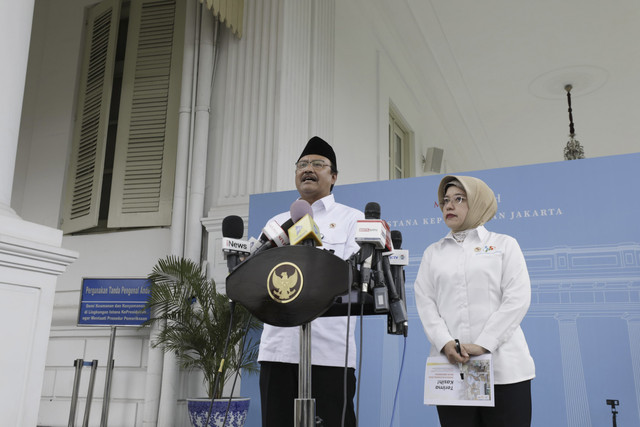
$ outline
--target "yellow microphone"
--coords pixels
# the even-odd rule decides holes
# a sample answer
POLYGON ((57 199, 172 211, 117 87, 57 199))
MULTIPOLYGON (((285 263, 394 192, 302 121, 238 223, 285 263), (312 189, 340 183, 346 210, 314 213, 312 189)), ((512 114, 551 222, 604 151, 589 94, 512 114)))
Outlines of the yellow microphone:
POLYGON ((288 230, 290 245, 296 245, 300 244, 314 246, 322 246, 319 228, 313 219, 310 214, 306 214, 288 230))

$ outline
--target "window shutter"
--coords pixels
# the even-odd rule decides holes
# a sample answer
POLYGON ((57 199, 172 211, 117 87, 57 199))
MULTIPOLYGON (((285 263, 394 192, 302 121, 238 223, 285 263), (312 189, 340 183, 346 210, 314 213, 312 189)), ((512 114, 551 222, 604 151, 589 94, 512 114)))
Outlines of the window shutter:
POLYGON ((131 6, 119 115, 108 222, 108 227, 166 226, 171 223, 177 142, 185 11, 184 0, 133 0, 131 6))
POLYGON ((72 153, 67 174, 62 228, 65 234, 95 227, 98 223, 99 210, 109 114, 120 9, 120 0, 105 0, 89 10, 88 16, 77 106, 77 110, 72 143, 72 153))

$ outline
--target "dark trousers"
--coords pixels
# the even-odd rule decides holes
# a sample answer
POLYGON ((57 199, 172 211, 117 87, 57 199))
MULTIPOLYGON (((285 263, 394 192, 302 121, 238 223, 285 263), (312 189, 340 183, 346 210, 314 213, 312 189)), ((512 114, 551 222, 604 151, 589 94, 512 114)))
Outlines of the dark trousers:
POLYGON ((532 410, 531 395, 531 380, 523 382, 503 385, 495 385, 494 389, 495 397, 495 407, 442 406, 437 407, 441 427, 530 427, 532 410))
MULTIPOLYGON (((262 418, 262 427, 294 427, 294 401, 298 396, 298 365, 294 364, 271 362, 260 362, 260 387, 262 418)), ((312 365, 312 396, 315 400, 316 410, 316 415, 322 419, 324 427, 341 427, 343 407, 345 401, 344 390, 344 368, 312 365)), ((344 427, 356 427, 353 399, 355 394, 356 384, 355 369, 347 368, 347 394, 346 398, 347 406, 344 427)))

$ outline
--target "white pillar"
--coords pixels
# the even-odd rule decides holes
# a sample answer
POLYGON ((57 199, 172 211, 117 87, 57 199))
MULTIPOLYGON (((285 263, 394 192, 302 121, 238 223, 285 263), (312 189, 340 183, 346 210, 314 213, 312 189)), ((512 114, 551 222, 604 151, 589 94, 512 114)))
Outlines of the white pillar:
POLYGON ((310 136, 310 118, 312 50, 312 18, 313 4, 311 0, 289 1, 284 0, 282 9, 281 34, 279 42, 278 60, 280 65, 279 76, 280 81, 277 110, 279 114, 276 121, 276 141, 278 141, 278 156, 275 160, 276 184, 276 190, 291 189, 294 182, 294 169, 293 164, 310 136))
POLYGON ((580 351, 580 346, 577 327, 577 322, 578 314, 565 313, 556 315, 559 328, 561 348, 562 366, 564 384, 567 415, 567 427, 589 427, 592 425, 590 415, 587 396, 585 376, 580 351))
POLYGON ((640 350, 640 315, 625 313, 622 318, 627 321, 630 347, 630 353, 632 364, 632 369, 636 392, 635 398, 636 400, 636 410, 639 415, 640 413, 640 354, 638 353, 640 350))
POLYGON ((32 224, 25 226, 25 222, 19 219, 0 215, 0 325, 0 340, 3 349, 0 353, 0 376, 2 383, 0 390, 0 426, 36 427, 44 376, 45 363, 52 316, 56 281, 58 275, 64 272, 67 266, 77 258, 77 253, 59 248, 63 233, 48 227, 32 224), (39 238, 39 242, 8 235, 15 228, 31 232, 39 238))
POLYGON ((4 351, 0 352, 0 376, 3 385, 0 389, 0 425, 36 427, 42 386, 57 276, 65 271, 66 267, 77 258, 77 253, 60 248, 62 240, 62 231, 24 221, 18 217, 10 206, 30 41, 34 7, 34 0, 4 1, 0 1, 0 49, 3 65, 0 69, 0 322, 0 338, 4 351))
POLYGON ((14 171, 26 74, 34 7, 34 0, 23 0, 19 1, 0 1, 0 49, 4 66, 0 67, 0 132, 0 215, 8 215, 15 216, 15 212, 10 207, 14 171))
MULTIPOLYGON (((202 242, 202 225, 200 221, 204 214, 204 197, 210 108, 212 79, 214 70, 215 38, 218 26, 217 22, 210 12, 203 8, 199 14, 201 27, 198 49, 198 59, 197 82, 195 93, 195 110, 190 113, 195 115, 192 148, 189 161, 190 167, 186 172, 189 177, 188 183, 184 183, 187 187, 187 208, 185 213, 184 256, 196 262, 200 262, 202 242)), ((176 403, 178 398, 179 384, 179 372, 177 359, 173 353, 165 353, 163 362, 160 404, 157 423, 158 427, 173 427, 176 422, 176 403)), ((177 241, 172 240, 172 247, 177 241)))

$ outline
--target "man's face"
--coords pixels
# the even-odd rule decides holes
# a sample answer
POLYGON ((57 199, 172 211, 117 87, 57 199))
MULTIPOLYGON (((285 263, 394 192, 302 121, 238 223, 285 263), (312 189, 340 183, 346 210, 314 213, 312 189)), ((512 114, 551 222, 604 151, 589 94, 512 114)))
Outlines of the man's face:
POLYGON ((311 204, 320 199, 330 194, 331 186, 337 181, 337 174, 331 173, 331 163, 328 158, 320 155, 309 154, 302 157, 297 163, 298 166, 306 164, 303 168, 296 167, 296 187, 302 199, 305 200, 311 204), (319 161, 323 162, 322 167, 319 161))

